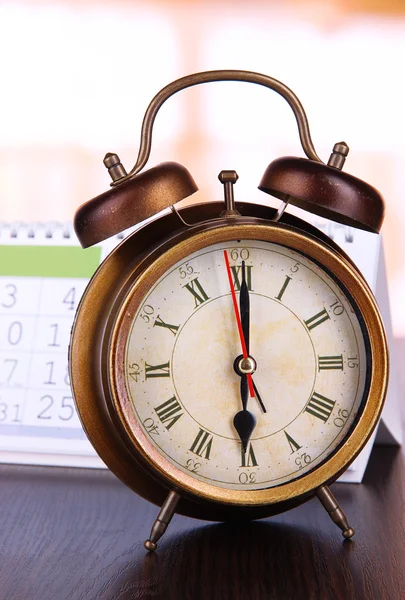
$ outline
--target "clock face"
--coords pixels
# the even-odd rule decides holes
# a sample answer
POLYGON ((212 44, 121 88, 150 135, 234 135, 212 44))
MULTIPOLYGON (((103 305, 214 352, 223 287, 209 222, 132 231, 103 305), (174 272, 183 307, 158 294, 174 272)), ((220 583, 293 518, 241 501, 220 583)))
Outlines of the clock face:
POLYGON ((369 383, 368 342, 364 325, 349 295, 326 270, 301 253, 275 243, 247 239, 214 244, 200 249, 175 264, 156 280, 131 317, 123 355, 123 374, 130 411, 151 444, 173 466, 196 479, 217 487, 238 490, 256 490, 274 487, 297 479, 328 459, 345 440, 356 418, 361 412, 369 383), (245 452, 233 418, 242 409, 241 390, 241 375, 235 368, 242 351, 224 253, 229 261, 231 279, 239 306, 243 267, 250 302, 249 353, 256 367, 252 379, 263 404, 249 394, 247 408, 255 417, 256 423, 245 452))

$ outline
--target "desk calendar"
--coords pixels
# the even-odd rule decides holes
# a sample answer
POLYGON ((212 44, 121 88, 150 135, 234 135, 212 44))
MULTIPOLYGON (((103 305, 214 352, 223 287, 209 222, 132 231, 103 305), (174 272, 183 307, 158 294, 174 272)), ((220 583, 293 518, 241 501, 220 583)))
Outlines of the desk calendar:
MULTIPOLYGON (((81 249, 70 225, 56 224, 31 225, 27 224, 0 225, 0 462, 93 467, 103 466, 87 439, 77 416, 71 392, 67 364, 67 351, 73 318, 80 298, 89 280, 102 260, 119 241, 118 237, 86 250, 81 249)), ((390 324, 383 256, 379 237, 337 225, 326 220, 313 223, 334 239, 361 268, 376 296, 388 327, 388 336, 390 342, 390 324)), ((383 415, 384 442, 400 443, 401 437, 393 371, 386 409, 383 415)), ((343 476, 343 481, 361 481, 372 445, 372 440, 354 464, 343 476)))
POLYGON ((41 464, 92 464, 94 453, 81 427, 71 394, 67 361, 67 352, 71 326, 77 305, 89 279, 100 263, 102 248, 97 247, 84 251, 79 247, 69 226, 2 226, 0 238, 0 459, 5 462, 32 462, 41 464))

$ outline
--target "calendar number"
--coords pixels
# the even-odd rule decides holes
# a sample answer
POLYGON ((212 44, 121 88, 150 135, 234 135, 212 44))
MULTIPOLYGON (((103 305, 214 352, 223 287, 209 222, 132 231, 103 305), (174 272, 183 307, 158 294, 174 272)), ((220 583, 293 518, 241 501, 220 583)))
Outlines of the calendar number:
POLYGON ((51 342, 47 344, 49 345, 47 346, 59 347, 60 345, 58 342, 58 330, 59 328, 57 323, 55 324, 51 324, 50 327, 52 331, 51 336, 51 342))
POLYGON ((48 395, 44 395, 40 400, 40 404, 45 404, 45 408, 42 409, 37 416, 38 419, 51 419, 52 417, 50 413, 47 411, 52 408, 54 401, 52 397, 48 395))
POLYGON ((4 370, 4 372, 6 376, 4 381, 6 385, 10 385, 12 383, 14 374, 18 364, 18 359, 7 358, 3 360, 4 370))
POLYGON ((53 396, 47 394, 40 398, 41 409, 37 416, 38 419, 47 420, 57 419, 61 421, 70 421, 73 417, 75 413, 75 409, 73 403, 73 398, 70 396, 66 396, 62 397, 60 404, 55 402, 55 400, 53 396))
POLYGON ((4 308, 10 309, 14 307, 17 301, 17 287, 13 284, 7 284, 4 286, 5 294, 5 298, 0 305, 4 308))
POLYGON ((64 298, 63 300, 63 304, 65 304, 69 310, 73 311, 75 309, 76 301, 76 288, 72 287, 68 292, 64 298))
POLYGON ((62 400, 59 414, 59 418, 64 421, 68 421, 69 420, 73 417, 75 413, 75 409, 73 403, 73 398, 70 396, 66 396, 62 398, 62 400), (63 415, 62 413, 63 410, 63 415))
POLYGON ((46 363, 47 371, 47 375, 46 379, 43 383, 45 384, 43 385, 55 385, 56 383, 54 380, 54 361, 50 361, 46 363))
POLYGON ((8 340, 9 344, 14 346, 19 344, 21 340, 23 332, 23 330, 22 323, 19 321, 15 321, 10 324, 8 331, 8 340))
POLYGON ((17 404, 11 404, 2 400, 0 397, 0 423, 6 423, 4 422, 13 423, 17 423, 21 422, 21 415, 20 417, 21 409, 21 405, 16 403, 17 404))
MULTIPOLYGON (((14 358, 14 353, 27 352, 31 351, 36 332, 35 327, 35 317, 30 315, 13 315, 11 310, 7 315, 0 315, 0 351, 7 353, 13 353, 10 357, 14 358)), ((1 367, 2 361, 0 362, 1 367)))

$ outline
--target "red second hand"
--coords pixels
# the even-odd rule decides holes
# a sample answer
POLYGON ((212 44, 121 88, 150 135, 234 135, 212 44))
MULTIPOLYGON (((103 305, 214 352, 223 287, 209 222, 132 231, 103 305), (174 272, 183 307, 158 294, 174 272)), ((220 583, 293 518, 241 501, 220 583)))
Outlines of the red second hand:
MULTIPOLYGON (((230 287, 233 303, 234 311, 236 319, 242 348, 243 356, 245 359, 249 356, 248 354, 244 336, 243 333, 242 325, 237 302, 236 293, 234 288, 228 255, 226 250, 224 250, 224 257, 228 276, 230 287)), ((253 385, 252 376, 250 373, 247 376, 250 394, 253 399, 255 396, 253 385)))

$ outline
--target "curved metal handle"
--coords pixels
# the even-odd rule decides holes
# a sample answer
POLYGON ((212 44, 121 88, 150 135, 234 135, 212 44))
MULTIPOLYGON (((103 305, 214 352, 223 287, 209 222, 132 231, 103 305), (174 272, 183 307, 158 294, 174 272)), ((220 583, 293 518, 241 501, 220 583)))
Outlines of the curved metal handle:
POLYGON ((127 175, 111 185, 117 185, 137 174, 145 165, 150 155, 153 124, 159 109, 168 98, 183 89, 203 83, 219 81, 237 81, 255 83, 271 89, 280 94, 288 103, 292 109, 296 118, 302 147, 308 158, 318 162, 322 162, 316 153, 311 138, 306 114, 297 96, 283 83, 269 76, 254 72, 238 70, 217 70, 198 73, 180 78, 163 88, 153 99, 149 105, 144 116, 141 133, 141 141, 137 160, 135 165, 127 175))

